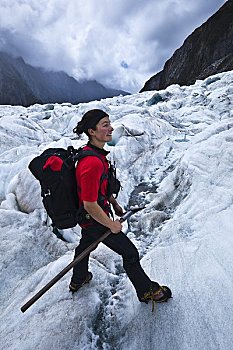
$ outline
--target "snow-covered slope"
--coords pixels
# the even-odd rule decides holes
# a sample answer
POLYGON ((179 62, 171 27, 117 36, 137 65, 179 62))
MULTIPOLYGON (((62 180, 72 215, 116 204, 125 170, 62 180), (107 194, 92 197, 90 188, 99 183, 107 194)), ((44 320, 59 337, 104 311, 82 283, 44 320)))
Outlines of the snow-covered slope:
POLYGON ((1 236, 0 319, 1 349, 16 350, 78 350, 82 349, 173 350, 229 350, 232 345, 233 304, 231 294, 232 289, 233 209, 233 71, 216 75, 189 87, 170 86, 165 90, 103 100, 74 106, 70 104, 35 105, 28 108, 5 106, 0 107, 0 135, 1 139, 0 176, 1 180, 0 191, 1 206, 0 211, 1 236), (93 280, 72 298, 68 288, 71 272, 66 275, 39 300, 23 314, 19 308, 69 263, 80 236, 79 227, 61 232, 69 243, 58 239, 52 232, 41 202, 39 185, 26 167, 31 159, 47 147, 65 147, 72 144, 76 147, 86 143, 85 137, 75 140, 72 130, 85 111, 94 107, 103 108, 109 112, 115 130, 112 143, 107 147, 111 152, 110 158, 116 162, 123 189, 118 199, 124 207, 137 204, 147 204, 146 209, 134 216, 124 228, 126 233, 138 247, 142 258, 142 264, 149 276, 160 283, 169 285, 173 292, 173 299, 167 303, 157 305, 153 314, 149 305, 139 303, 133 288, 123 270, 120 257, 101 244, 91 255, 90 268, 94 276, 93 280))

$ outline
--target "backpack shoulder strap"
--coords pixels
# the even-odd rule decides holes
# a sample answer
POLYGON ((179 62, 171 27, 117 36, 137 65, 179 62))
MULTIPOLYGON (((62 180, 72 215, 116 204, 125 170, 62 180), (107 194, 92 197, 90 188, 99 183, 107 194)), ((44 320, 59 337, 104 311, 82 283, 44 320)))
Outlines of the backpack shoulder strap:
POLYGON ((76 155, 75 153, 74 158, 75 162, 76 162, 88 156, 94 156, 100 159, 104 166, 104 162, 103 160, 99 154, 93 150, 84 150, 83 148, 79 148, 81 149, 78 149, 76 155))
POLYGON ((92 150, 84 150, 82 147, 78 149, 77 152, 74 157, 75 161, 75 163, 84 158, 88 156, 94 156, 100 159, 103 165, 103 172, 100 179, 100 183, 102 183, 104 179, 108 179, 108 172, 105 171, 105 167, 103 159, 101 157, 96 151, 92 150))

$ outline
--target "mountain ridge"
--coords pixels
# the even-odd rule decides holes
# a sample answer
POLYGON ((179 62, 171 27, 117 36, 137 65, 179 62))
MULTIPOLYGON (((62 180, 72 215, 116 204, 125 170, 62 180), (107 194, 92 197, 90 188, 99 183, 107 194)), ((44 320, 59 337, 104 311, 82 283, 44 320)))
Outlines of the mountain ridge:
POLYGON ((164 89, 168 86, 173 84, 186 85, 190 85, 199 79, 204 79, 211 75, 233 69, 233 0, 228 0, 223 6, 204 23, 193 31, 185 40, 182 46, 175 51, 171 58, 166 61, 163 69, 148 80, 140 91, 140 92, 152 90, 157 90, 164 89))
POLYGON ((124 91, 107 88, 95 80, 90 80, 79 82, 69 75, 62 71, 48 71, 40 67, 34 67, 26 63, 25 62, 22 57, 14 57, 5 52, 0 52, 0 104, 21 105, 26 107, 36 103, 59 103, 68 102, 75 104, 82 102, 86 102, 119 95, 126 95, 130 93, 124 91))

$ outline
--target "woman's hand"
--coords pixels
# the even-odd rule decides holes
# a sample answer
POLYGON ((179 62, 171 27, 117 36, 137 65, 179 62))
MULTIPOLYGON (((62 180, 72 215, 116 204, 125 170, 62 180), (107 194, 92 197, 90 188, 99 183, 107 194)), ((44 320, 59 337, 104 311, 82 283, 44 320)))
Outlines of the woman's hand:
POLYGON ((112 196, 111 196, 109 200, 109 201, 111 204, 116 215, 121 217, 121 215, 122 217, 124 213, 122 208, 118 203, 116 199, 112 196))
POLYGON ((116 221, 113 221, 110 227, 109 227, 112 233, 116 234, 120 232, 122 229, 122 225, 119 220, 114 220, 116 221))
POLYGON ((121 206, 117 203, 113 205, 113 208, 116 215, 120 217, 123 215, 123 210, 121 206))

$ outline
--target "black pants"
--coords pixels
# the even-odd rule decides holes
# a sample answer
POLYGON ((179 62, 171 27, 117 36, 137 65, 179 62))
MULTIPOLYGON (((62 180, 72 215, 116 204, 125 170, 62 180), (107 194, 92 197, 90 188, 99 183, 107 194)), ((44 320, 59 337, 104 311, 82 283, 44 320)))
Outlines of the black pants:
MULTIPOLYGON (((122 256, 123 260, 123 266, 128 276, 135 288, 137 294, 139 298, 146 292, 148 291, 150 287, 151 281, 142 268, 140 264, 139 258, 139 254, 137 249, 134 245, 124 233, 120 232, 121 233, 115 234, 111 233, 103 242, 104 244, 115 252, 122 256)), ((108 229, 100 224, 96 224, 96 225, 90 228, 86 229, 82 229, 82 237, 79 244, 75 250, 75 257, 76 257, 85 250, 88 246, 99 238, 108 229)), ((88 269, 89 254, 82 260, 74 266, 73 271, 72 281, 75 283, 82 283, 85 279, 87 275, 88 269)))

